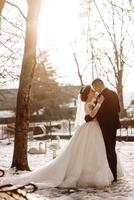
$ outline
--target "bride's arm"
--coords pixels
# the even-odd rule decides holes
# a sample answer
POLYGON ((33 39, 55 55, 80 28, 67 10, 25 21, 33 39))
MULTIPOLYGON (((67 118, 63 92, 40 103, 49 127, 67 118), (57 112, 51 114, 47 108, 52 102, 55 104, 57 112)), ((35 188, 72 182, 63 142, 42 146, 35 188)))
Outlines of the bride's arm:
POLYGON ((94 106, 96 107, 93 107, 89 106, 89 112, 88 113, 91 118, 94 118, 99 110, 100 106, 101 108, 101 103, 98 103, 94 106))
POLYGON ((105 98, 101 95, 98 100, 96 105, 94 106, 96 107, 89 106, 89 112, 88 113, 91 118, 94 118, 99 110, 101 106, 102 102, 103 104, 104 99, 105 98))

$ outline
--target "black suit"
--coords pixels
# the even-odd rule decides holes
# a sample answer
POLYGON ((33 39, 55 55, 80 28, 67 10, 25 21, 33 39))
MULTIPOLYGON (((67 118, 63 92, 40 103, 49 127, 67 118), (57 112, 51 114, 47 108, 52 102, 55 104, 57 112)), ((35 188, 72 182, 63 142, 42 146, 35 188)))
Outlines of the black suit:
MULTIPOLYGON (((101 94, 104 96, 104 101, 101 106, 98 112, 95 117, 97 117, 100 127, 101 128, 105 144, 108 162, 111 170, 113 174, 115 181, 117 177, 117 159, 115 150, 116 138, 116 131, 119 127, 120 129, 120 122, 119 117, 120 107, 118 98, 117 94, 113 91, 108 89, 109 88, 105 88, 102 92, 101 94)), ((85 118, 86 122, 88 122, 92 120, 92 118, 88 115, 86 115, 85 118)))

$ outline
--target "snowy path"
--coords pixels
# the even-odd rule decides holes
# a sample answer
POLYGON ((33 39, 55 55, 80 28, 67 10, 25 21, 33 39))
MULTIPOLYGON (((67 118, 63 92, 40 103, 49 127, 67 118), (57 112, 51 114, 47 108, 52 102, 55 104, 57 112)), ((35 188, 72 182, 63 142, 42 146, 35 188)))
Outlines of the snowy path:
MULTIPOLYGON (((117 142, 117 151, 119 154, 119 156, 125 172, 125 177, 121 180, 116 183, 115 182, 112 186, 99 189, 91 188, 84 189, 80 188, 76 190, 70 189, 60 189, 54 188, 37 191, 33 194, 29 196, 30 200, 80 200, 113 200, 133 200, 134 198, 134 143, 132 142, 117 142)), ((11 177, 13 170, 9 169, 11 162, 12 157, 13 143, 9 145, 7 145, 7 141, 3 140, 0 144, 0 150, 1 154, 0 159, 0 168, 5 169, 6 171, 6 175, 11 177)), ((52 153, 49 149, 47 155, 29 155, 28 160, 29 158, 29 164, 31 169, 35 169, 40 166, 45 164, 51 160, 52 158, 52 153)), ((34 141, 29 143, 29 147, 34 146, 38 146, 39 142, 40 141, 34 141)), ((63 147, 67 141, 63 140, 61 144, 62 144, 63 147)))

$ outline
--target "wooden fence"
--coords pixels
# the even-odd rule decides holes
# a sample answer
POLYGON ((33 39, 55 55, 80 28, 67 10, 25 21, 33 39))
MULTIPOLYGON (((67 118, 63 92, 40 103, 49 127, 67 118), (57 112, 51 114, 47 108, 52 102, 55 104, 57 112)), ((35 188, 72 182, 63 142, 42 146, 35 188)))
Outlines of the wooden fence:
MULTIPOLYGON (((128 119, 121 119, 121 129, 118 130, 117 135, 117 140, 122 141, 120 140, 130 141, 134 141, 134 119, 130 119, 126 118, 128 119)), ((63 139, 70 139, 70 138, 72 135, 74 131, 71 127, 73 127, 70 125, 74 123, 73 121, 72 123, 69 119, 68 121, 68 125, 67 129, 68 129, 66 133, 62 134, 60 134, 60 138, 63 139)), ((47 138, 55 139, 58 134, 58 133, 55 132, 55 133, 48 132, 45 136, 40 136, 38 137, 37 135, 36 139, 49 139, 47 138)), ((4 125, 8 124, 13 123, 15 122, 15 118, 1 118, 0 120, 0 124, 6 124, 4 125)), ((39 116, 33 116, 32 118, 31 116, 30 122, 35 122, 33 123, 39 122, 43 122, 44 120, 43 116, 37 117, 39 116)), ((53 127, 53 123, 51 121, 50 125, 51 124, 50 126, 53 127)), ((9 129, 10 131, 10 128, 9 129)))

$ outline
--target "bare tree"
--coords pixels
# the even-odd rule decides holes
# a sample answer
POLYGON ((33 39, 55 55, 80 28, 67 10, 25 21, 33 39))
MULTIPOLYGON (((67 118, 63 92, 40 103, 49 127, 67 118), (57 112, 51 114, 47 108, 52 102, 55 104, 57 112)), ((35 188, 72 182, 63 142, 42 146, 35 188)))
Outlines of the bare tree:
POLYGON ((127 27, 128 23, 133 27, 132 22, 133 24, 133 14, 132 5, 130 8, 128 1, 127 2, 123 0, 118 5, 114 4, 112 0, 107 0, 102 3, 98 0, 94 0, 92 1, 88 1, 87 4, 88 12, 85 14, 88 19, 88 24, 90 23, 90 26, 88 25, 88 50, 90 57, 90 61, 91 61, 89 66, 92 66, 92 73, 95 78, 99 76, 106 79, 110 83, 112 87, 114 87, 118 94, 120 102, 121 108, 121 117, 125 117, 124 101, 124 97, 123 92, 125 77, 126 68, 128 69, 129 66, 132 66, 133 61, 129 58, 132 54, 134 45, 133 44, 133 33, 132 29, 128 30, 127 27), (128 54, 128 51, 132 51, 131 54, 128 54))
POLYGON ((27 136, 29 125, 29 119, 30 113, 29 109, 30 99, 30 93, 34 70, 36 63, 36 51, 37 31, 37 21, 39 13, 41 2, 41 0, 27 0, 28 8, 28 13, 26 21, 26 27, 25 44, 24 53, 21 72, 20 81, 17 99, 16 120, 15 135, 14 152, 12 164, 12 167, 16 167, 19 170, 29 170, 29 168, 27 158, 27 136))
POLYGON ((16 5, 10 2, 6 1, 0 1, 1 13, 1 27, 0 34, 1 32, 0 38, 1 36, 0 45, 1 50, 0 53, 0 58, 1 56, 0 63, 0 82, 2 86, 9 85, 9 84, 15 82, 13 83, 18 82, 19 77, 20 73, 20 68, 22 60, 23 53, 24 35, 25 19, 26 19, 23 13, 20 8, 16 5), (9 12, 7 12, 8 9, 12 9, 12 14, 9 12), (6 12, 2 12, 2 9, 6 10, 4 11, 6 12))
MULTIPOLYGON (((116 89, 118 94, 121 107, 121 111, 120 116, 123 117, 124 117, 126 113, 125 113, 123 97, 123 76, 125 64, 125 59, 123 45, 124 37, 123 33, 124 21, 124 12, 123 7, 120 14, 121 19, 120 22, 120 37, 117 35, 119 35, 116 31, 116 23, 117 19, 116 18, 118 17, 115 9, 114 5, 110 2, 112 12, 111 17, 112 15, 112 25, 111 23, 112 30, 110 30, 110 29, 106 23, 98 6, 94 0, 94 2, 95 6, 98 12, 102 22, 110 38, 112 46, 111 51, 113 51, 113 55, 111 55, 111 52, 105 52, 105 50, 104 49, 104 54, 107 58, 109 60, 111 67, 113 75, 114 73, 115 85, 111 83, 110 78, 109 80, 108 74, 106 70, 105 71, 107 75, 107 80, 112 84, 110 85, 114 85, 115 89, 116 89)), ((118 19, 119 21, 119 18, 118 19)))

